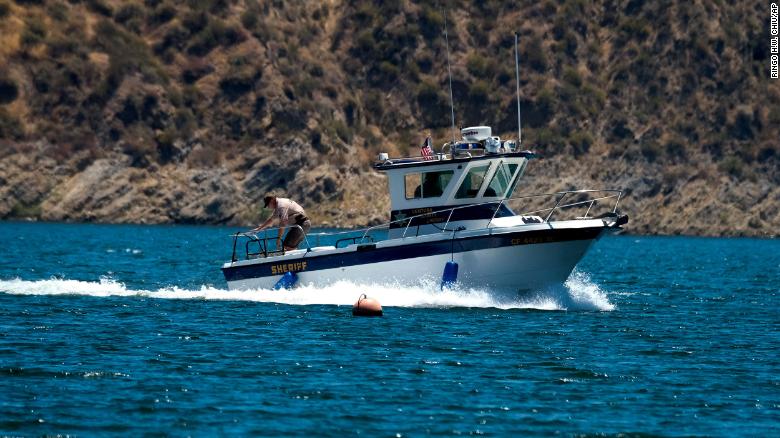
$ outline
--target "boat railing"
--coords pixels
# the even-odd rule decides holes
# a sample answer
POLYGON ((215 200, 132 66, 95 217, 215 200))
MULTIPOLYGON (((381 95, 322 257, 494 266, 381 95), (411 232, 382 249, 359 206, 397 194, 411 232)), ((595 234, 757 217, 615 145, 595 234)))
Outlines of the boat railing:
MULTIPOLYGON (((333 245, 338 248, 342 242, 350 242, 354 244, 361 244, 376 241, 370 233, 389 228, 400 223, 405 228, 400 238, 406 238, 410 228, 415 227, 417 236, 421 227, 432 223, 412 225, 415 220, 436 215, 447 214, 447 218, 440 232, 456 232, 460 230, 447 228, 450 223, 454 213, 458 210, 488 205, 495 205, 492 216, 485 226, 479 229, 490 229, 502 207, 511 201, 519 201, 550 197, 555 197, 555 203, 552 207, 540 208, 513 214, 517 216, 529 216, 546 214, 541 222, 548 223, 556 212, 568 208, 588 205, 584 216, 577 219, 587 219, 595 204, 603 201, 614 199, 614 204, 611 204, 611 212, 615 214, 624 191, 617 189, 588 189, 586 190, 571 190, 540 194, 525 195, 499 200, 468 204, 445 209, 432 211, 360 229, 334 232, 304 234, 304 242, 308 251, 321 245, 322 238, 327 238, 331 243, 335 237, 352 234, 346 237, 338 238, 333 245), (601 192, 605 195, 563 204, 565 199, 578 195, 588 195, 601 192), (315 241, 314 247, 310 243, 310 238, 315 241)), ((284 247, 269 250, 269 240, 278 241, 278 235, 267 236, 283 227, 264 229, 262 237, 255 232, 240 232, 230 235, 234 238, 232 262, 237 262, 236 250, 239 238, 243 237, 247 238, 245 245, 246 259, 285 254, 284 247), (257 245, 255 253, 250 250, 251 244, 257 245)), ((299 225, 291 225, 285 228, 297 228, 303 230, 299 225)))
POLYGON ((238 232, 231 235, 233 238, 233 253, 231 259, 232 263, 238 261, 236 250, 239 238, 244 237, 248 239, 245 242, 245 253, 246 259, 256 258, 262 256, 264 258, 270 255, 285 255, 285 250, 283 245, 277 245, 274 250, 270 250, 269 240, 276 241, 282 240, 277 233, 276 237, 272 236, 268 236, 269 232, 274 231, 278 231, 285 228, 298 228, 303 234, 307 248, 311 248, 308 241, 308 237, 301 226, 296 224, 285 227, 267 228, 262 231, 264 236, 260 237, 257 232, 252 231, 246 232, 238 232), (249 246, 257 244, 257 251, 252 253, 249 246))
MULTIPOLYGON (((492 217, 484 228, 490 228, 502 206, 509 201, 513 201, 556 196, 555 206, 514 214, 518 216, 528 216, 548 212, 543 222, 549 222, 556 210, 588 204, 588 208, 583 218, 587 218, 592 208, 597 202, 609 199, 616 199, 611 212, 616 213, 619 202, 624 191, 616 189, 589 189, 585 190, 572 190, 541 194, 524 195, 500 200, 468 204, 445 209, 428 212, 400 219, 371 227, 365 229, 364 237, 370 232, 380 229, 389 228, 395 224, 406 224, 401 237, 405 238, 415 219, 442 214, 449 212, 447 219, 440 231, 445 232, 458 231, 447 229, 455 211, 485 205, 495 205, 492 217), (573 194, 588 194, 591 193, 609 193, 608 195, 581 201, 565 204, 561 204, 564 199, 573 194)), ((427 224, 420 224, 415 226, 419 234, 419 227, 427 224)))

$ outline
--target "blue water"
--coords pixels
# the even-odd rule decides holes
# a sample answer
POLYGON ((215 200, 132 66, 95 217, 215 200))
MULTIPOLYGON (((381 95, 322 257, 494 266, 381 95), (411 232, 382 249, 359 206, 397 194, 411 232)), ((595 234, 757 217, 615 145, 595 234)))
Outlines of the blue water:
POLYGON ((0 435, 228 435, 406 436, 476 434, 499 435, 608 434, 759 436, 780 435, 780 242, 771 240, 617 236, 599 240, 563 288, 511 300, 497 300, 486 290, 439 291, 435 282, 407 286, 342 284, 321 288, 311 286, 292 291, 227 292, 218 268, 230 255, 229 227, 132 226, 0 223, 0 435), (384 318, 352 318, 351 305, 362 291, 378 298, 385 308, 384 318))

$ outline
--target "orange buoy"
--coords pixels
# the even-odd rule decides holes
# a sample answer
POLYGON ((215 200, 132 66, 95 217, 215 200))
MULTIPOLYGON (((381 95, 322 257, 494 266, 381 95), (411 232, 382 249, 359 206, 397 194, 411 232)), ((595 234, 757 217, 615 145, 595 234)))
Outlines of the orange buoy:
POLYGON ((383 314, 382 308, 379 302, 372 298, 368 298, 366 294, 362 294, 357 301, 353 306, 352 312, 353 316, 382 316, 383 314))

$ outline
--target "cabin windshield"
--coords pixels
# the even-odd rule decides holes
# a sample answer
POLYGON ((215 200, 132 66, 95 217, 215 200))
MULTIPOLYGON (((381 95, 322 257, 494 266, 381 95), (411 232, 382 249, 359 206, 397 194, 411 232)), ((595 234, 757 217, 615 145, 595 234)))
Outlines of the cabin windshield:
POLYGON ((518 164, 502 163, 495 172, 483 196, 486 197, 503 197, 507 190, 518 167, 518 164))
POLYGON ((418 173, 409 173, 404 176, 406 199, 433 198, 442 196, 447 187, 452 179, 454 173, 451 169, 446 171, 441 171, 418 173))
POLYGON ((477 195, 485 179, 485 177, 491 165, 486 165, 474 167, 467 173, 456 194, 455 198, 475 198, 477 195))

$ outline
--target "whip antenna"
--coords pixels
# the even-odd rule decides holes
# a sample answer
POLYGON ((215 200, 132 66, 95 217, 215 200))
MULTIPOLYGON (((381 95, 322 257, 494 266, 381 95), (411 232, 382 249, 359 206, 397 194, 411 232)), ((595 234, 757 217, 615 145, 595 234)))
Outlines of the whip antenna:
POLYGON ((521 138, 521 121, 520 98, 520 92, 519 69, 518 41, 518 35, 516 32, 515 37, 515 50, 516 72, 516 79, 517 101, 518 130, 518 148, 522 141, 521 138))
POLYGON ((455 128, 454 105, 452 87, 452 79, 450 61, 450 57, 448 39, 447 24, 447 20, 446 7, 444 10, 445 41, 446 45, 447 57, 448 72, 449 80, 449 91, 451 107, 451 123, 452 129, 453 145, 456 141, 455 128))

